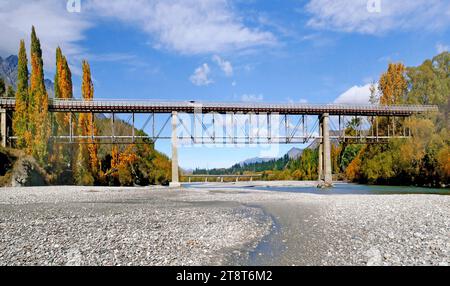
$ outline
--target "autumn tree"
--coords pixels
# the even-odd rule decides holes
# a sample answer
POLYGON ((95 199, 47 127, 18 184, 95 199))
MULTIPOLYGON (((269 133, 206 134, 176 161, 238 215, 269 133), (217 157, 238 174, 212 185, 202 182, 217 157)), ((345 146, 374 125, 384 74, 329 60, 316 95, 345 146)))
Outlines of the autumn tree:
POLYGON ((406 67, 401 63, 390 63, 386 72, 381 75, 379 82, 379 90, 381 94, 380 103, 386 105, 398 104, 403 103, 406 95, 407 89, 407 81, 405 77, 406 67))
POLYGON ((48 142, 50 134, 50 123, 48 111, 48 94, 47 94, 44 82, 44 74, 43 67, 42 52, 39 39, 36 35, 35 29, 33 25, 31 36, 31 71, 29 92, 30 98, 28 109, 29 115, 29 129, 32 135, 31 151, 33 155, 42 165, 47 164, 48 150, 48 142))
MULTIPOLYGON (((430 60, 426 60, 422 65, 405 69, 402 64, 390 64, 386 73, 381 76, 379 87, 382 104, 397 104, 401 103, 416 104, 433 104, 439 106, 439 112, 433 113, 421 114, 399 122, 411 132, 412 137, 405 139, 391 139, 388 144, 374 144, 363 147, 352 161, 346 168, 346 179, 362 182, 381 184, 408 184, 424 186, 448 186, 450 179, 449 143, 450 137, 448 120, 450 85, 450 55, 447 51, 430 60)), ((388 126, 385 118, 379 118, 380 125, 388 126)))
POLYGON ((13 117, 13 125, 14 133, 17 138, 16 147, 21 149, 29 147, 31 142, 31 134, 28 129, 29 117, 29 104, 28 81, 28 63, 26 51, 25 44, 24 40, 21 40, 20 45, 18 57, 17 76, 17 84, 15 97, 16 99, 15 111, 13 117))
MULTIPOLYGON (((78 120, 78 134, 83 137, 79 145, 75 172, 77 184, 92 185, 99 176, 98 144, 92 137, 96 135, 97 131, 94 122, 94 115, 91 113, 80 113, 78 120)), ((92 101, 94 94, 94 89, 91 77, 90 65, 85 61, 83 61, 82 66, 83 73, 82 82, 82 96, 84 101, 92 101)))
MULTIPOLYGON (((56 70, 54 80, 54 86, 55 98, 62 99, 72 99, 73 97, 72 75, 66 57, 63 55, 60 46, 56 50, 56 70)), ((60 144, 54 146, 52 155, 54 164, 57 165, 66 165, 73 166, 75 162, 73 157, 74 149, 73 145, 68 145, 60 144)), ((74 121, 72 121, 72 127, 70 126, 71 122, 69 113, 57 113, 55 116, 56 121, 52 133, 56 135, 65 135, 69 134, 71 129, 76 130, 76 125, 74 121)))

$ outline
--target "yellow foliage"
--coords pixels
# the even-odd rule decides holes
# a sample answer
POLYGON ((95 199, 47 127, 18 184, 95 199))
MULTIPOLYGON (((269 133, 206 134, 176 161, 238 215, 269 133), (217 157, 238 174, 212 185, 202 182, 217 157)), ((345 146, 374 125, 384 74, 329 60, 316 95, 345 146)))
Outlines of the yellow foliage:
POLYGON ((387 105, 398 104, 402 102, 405 94, 407 90, 407 81, 405 77, 406 67, 401 63, 390 63, 387 72, 383 73, 380 78, 379 83, 379 89, 381 93, 380 103, 387 105))
POLYGON ((354 159, 348 166, 345 171, 346 178, 350 181, 354 181, 358 179, 360 177, 361 163, 361 157, 364 152, 366 148, 362 148, 358 154, 354 159))

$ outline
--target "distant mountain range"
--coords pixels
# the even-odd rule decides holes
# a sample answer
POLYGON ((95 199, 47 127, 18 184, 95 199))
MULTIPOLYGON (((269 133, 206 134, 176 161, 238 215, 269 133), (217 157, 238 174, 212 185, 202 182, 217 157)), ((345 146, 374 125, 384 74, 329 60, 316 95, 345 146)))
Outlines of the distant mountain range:
MULTIPOLYGON (((247 159, 238 163, 241 166, 258 163, 262 163, 266 162, 275 161, 279 159, 280 158, 270 157, 255 157, 253 158, 247 159)), ((290 158, 288 159, 294 160, 299 158, 303 152, 303 150, 295 147, 293 147, 285 154, 290 158)), ((281 156, 284 157, 285 155, 281 156)))
POLYGON ((260 163, 273 161, 277 159, 278 158, 270 157, 255 157, 253 158, 247 159, 238 163, 241 167, 242 166, 250 164, 260 163))
MULTIPOLYGON (((18 58, 16 55, 12 55, 4 59, 0 56, 0 77, 4 79, 5 83, 7 86, 11 86, 15 89, 16 89, 17 77, 17 72, 18 58)), ((54 98, 54 83, 50 80, 45 78, 44 82, 47 92, 50 98, 54 98)))
POLYGON ((17 77, 17 73, 18 57, 13 55, 12 55, 4 59, 0 56, 0 77, 4 79, 5 83, 7 86, 11 86, 16 87, 17 77))

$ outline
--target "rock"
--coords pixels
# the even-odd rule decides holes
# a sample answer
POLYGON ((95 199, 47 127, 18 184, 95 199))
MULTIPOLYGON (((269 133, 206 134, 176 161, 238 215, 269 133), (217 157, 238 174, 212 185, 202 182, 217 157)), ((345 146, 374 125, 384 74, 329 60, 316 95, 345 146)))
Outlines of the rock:
POLYGON ((34 158, 30 156, 26 156, 21 158, 14 164, 12 174, 11 185, 12 187, 35 186, 43 186, 47 185, 45 178, 44 172, 43 172, 34 158))
POLYGON ((378 266, 382 265, 382 257, 381 253, 379 249, 375 247, 371 247, 366 253, 366 257, 368 258, 366 265, 369 266, 378 266))

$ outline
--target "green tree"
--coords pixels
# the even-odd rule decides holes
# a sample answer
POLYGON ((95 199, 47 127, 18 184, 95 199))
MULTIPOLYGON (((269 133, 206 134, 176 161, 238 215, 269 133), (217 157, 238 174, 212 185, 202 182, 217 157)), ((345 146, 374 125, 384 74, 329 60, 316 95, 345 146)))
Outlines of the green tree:
POLYGON ((11 98, 15 96, 15 93, 14 88, 10 85, 7 87, 6 96, 7 97, 11 98))
POLYGON ((31 133, 28 128, 29 122, 29 104, 28 81, 28 63, 24 40, 21 40, 20 45, 18 56, 17 77, 17 84, 15 97, 16 101, 15 111, 13 117, 13 127, 14 133, 17 138, 16 147, 21 149, 24 148, 29 149, 31 142, 31 133))
POLYGON ((6 91, 5 80, 4 82, 3 78, 0 77, 0 97, 4 97, 6 95, 6 91))
MULTIPOLYGON (((432 114, 422 114, 400 122, 405 127, 410 130, 413 138, 403 139, 391 139, 388 144, 381 145, 377 144, 365 146, 354 156, 357 150, 344 149, 345 157, 354 158, 347 166, 348 160, 341 160, 341 168, 346 166, 346 176, 350 180, 380 184, 409 184, 425 186, 438 186, 449 184, 450 173, 449 160, 449 144, 450 140, 448 116, 450 87, 449 53, 445 52, 435 57, 431 60, 426 60, 421 66, 404 69, 401 64, 389 65, 388 71, 381 76, 380 83, 380 91, 383 104, 396 104, 405 102, 411 104, 434 104, 439 106, 439 112, 432 114), (404 89, 406 80, 407 89, 404 89)), ((387 121, 379 118, 379 123, 387 128, 387 121)))
POLYGON ((50 133, 50 123, 48 111, 48 95, 45 88, 43 67, 42 52, 39 39, 36 35, 35 29, 33 25, 31 36, 31 70, 29 94, 30 94, 30 103, 28 111, 29 113, 29 129, 32 135, 32 143, 31 148, 33 156, 36 158, 41 165, 46 165, 48 162, 48 144, 50 133))

